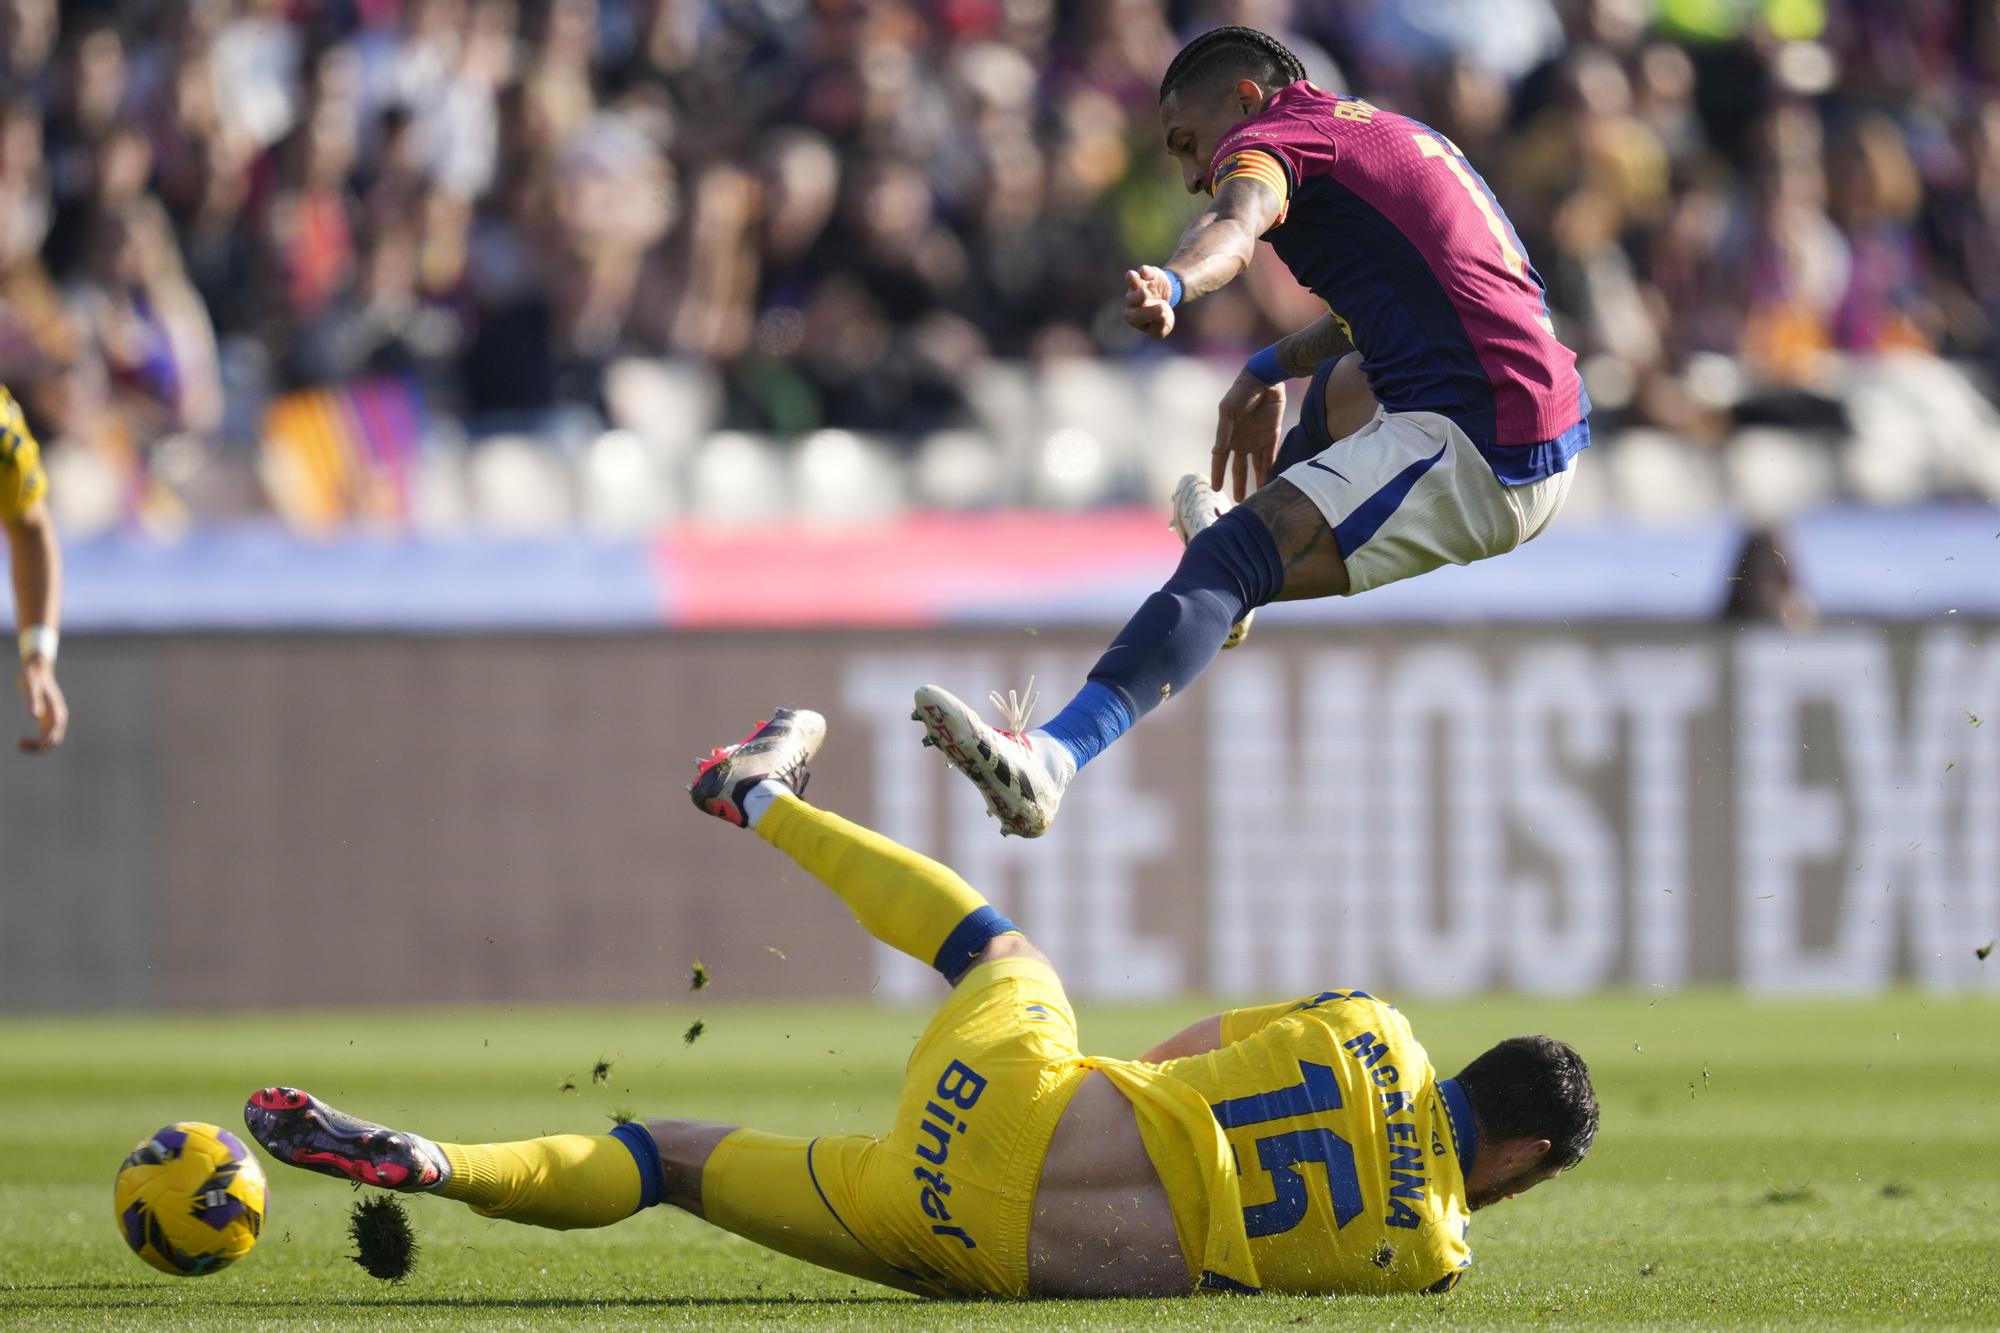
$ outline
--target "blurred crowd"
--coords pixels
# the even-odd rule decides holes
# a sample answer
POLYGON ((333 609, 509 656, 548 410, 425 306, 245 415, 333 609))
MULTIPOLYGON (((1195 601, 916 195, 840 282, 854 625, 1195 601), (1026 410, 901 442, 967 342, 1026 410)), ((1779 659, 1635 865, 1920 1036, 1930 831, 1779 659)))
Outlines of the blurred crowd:
MULTIPOLYGON (((406 376, 429 409, 473 432, 534 431, 565 412, 607 417, 606 369, 631 358, 698 364, 717 384, 713 426, 784 439, 828 427, 909 437, 975 423, 965 385, 980 365, 1155 358, 1115 317, 1122 269, 1162 257, 1196 208, 1158 142, 1156 82, 1180 42, 1215 24, 1247 22, 1282 36, 1318 82, 1418 116, 1450 135, 1496 188, 1546 279, 1559 329, 1580 352, 1602 423, 1718 443, 1750 425, 1844 432, 1927 412, 1946 452, 1992 413, 1984 392, 2000 362, 2000 0, 329 0, 0 0, 0 370, 50 444, 116 463, 134 498, 256 448, 274 396, 378 375, 406 376)), ((1312 318, 1316 306, 1267 254, 1246 281, 1193 307, 1174 350, 1227 362, 1312 318)))

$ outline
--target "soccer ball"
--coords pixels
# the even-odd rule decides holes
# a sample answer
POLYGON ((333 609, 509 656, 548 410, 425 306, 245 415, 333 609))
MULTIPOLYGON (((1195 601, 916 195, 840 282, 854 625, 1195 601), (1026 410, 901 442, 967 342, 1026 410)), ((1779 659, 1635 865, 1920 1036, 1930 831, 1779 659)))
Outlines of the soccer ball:
POLYGON ((196 1276, 215 1272, 247 1254, 260 1235, 267 1199, 267 1184, 261 1165, 236 1135, 206 1122, 179 1122, 163 1128, 136 1146, 117 1174, 114 1201, 119 1229, 130 1248, 151 1266, 175 1276, 196 1276))

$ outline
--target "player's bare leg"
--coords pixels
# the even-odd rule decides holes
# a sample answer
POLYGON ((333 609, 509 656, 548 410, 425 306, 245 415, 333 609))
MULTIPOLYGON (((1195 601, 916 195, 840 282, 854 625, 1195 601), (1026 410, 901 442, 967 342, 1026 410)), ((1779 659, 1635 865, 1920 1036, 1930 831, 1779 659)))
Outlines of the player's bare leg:
POLYGON ((717 1145, 742 1127, 688 1119, 659 1119, 645 1121, 645 1127, 655 1146, 662 1177, 661 1201, 698 1217, 705 1217, 702 1199, 702 1175, 717 1145))
POLYGON ((1283 565, 1283 581, 1272 601, 1306 600, 1347 594, 1350 586, 1346 566, 1333 529, 1313 500, 1291 483, 1279 477, 1251 496, 1242 506, 1257 517, 1271 535, 1283 565))

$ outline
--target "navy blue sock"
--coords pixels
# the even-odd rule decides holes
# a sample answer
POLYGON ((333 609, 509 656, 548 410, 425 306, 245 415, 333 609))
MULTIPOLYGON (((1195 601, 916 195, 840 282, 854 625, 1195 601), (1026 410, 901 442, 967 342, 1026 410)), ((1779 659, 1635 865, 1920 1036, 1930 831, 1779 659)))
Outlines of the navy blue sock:
POLYGON ((1135 719, 1125 700, 1108 685, 1092 680, 1041 730, 1069 750, 1079 768, 1100 753, 1129 728, 1135 719))
POLYGON ((1043 731, 1066 746, 1081 768, 1139 719, 1194 679, 1218 654, 1234 623, 1250 610, 1274 599, 1282 589, 1285 570, 1274 540, 1262 521, 1239 507, 1195 537, 1171 580, 1140 607, 1092 670, 1084 688, 1043 731))

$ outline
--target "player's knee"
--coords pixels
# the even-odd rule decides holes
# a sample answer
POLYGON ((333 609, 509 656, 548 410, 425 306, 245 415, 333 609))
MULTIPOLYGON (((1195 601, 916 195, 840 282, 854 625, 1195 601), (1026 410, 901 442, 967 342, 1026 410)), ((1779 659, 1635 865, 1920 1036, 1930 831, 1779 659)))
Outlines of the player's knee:
POLYGON ((692 1120, 666 1119, 644 1121, 645 1131, 651 1140, 659 1162, 662 1189, 660 1202, 703 1216, 701 1185, 705 1168, 718 1145, 740 1127, 692 1120))
POLYGON ((1209 592, 1235 598, 1248 610, 1274 600, 1284 585, 1284 566, 1270 529, 1247 505, 1231 510, 1191 540, 1175 573, 1164 590, 1177 594, 1209 592))
POLYGON ((1333 528, 1313 498, 1290 480, 1280 479, 1251 496, 1242 508, 1254 514, 1272 536, 1280 564, 1283 597, 1288 600, 1347 594, 1350 585, 1340 545, 1333 528))

